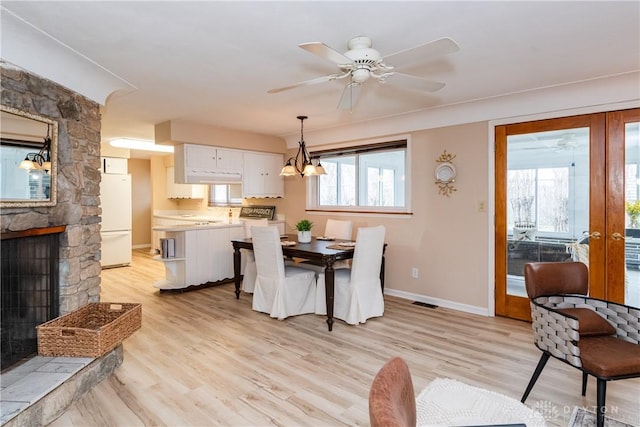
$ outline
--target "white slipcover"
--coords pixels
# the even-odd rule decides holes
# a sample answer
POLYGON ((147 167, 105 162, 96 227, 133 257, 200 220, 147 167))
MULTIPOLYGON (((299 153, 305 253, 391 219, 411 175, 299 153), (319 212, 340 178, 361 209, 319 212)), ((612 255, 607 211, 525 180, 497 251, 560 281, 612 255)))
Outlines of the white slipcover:
POLYGON ((334 237, 338 239, 351 240, 352 238, 352 229, 353 225, 352 221, 346 220, 340 220, 328 219, 326 223, 324 235, 326 237, 334 237))
MULTIPOLYGON (((246 260, 243 276, 242 287, 243 291, 249 293, 253 293, 256 279, 256 271, 255 258, 253 252, 249 251, 243 250, 243 255, 246 260)), ((265 227, 269 225, 268 220, 265 218, 262 219, 250 220, 243 220, 245 235, 244 233, 245 238, 252 238, 251 227, 256 226, 265 227)))
MULTIPOLYGON (((334 289, 334 317, 342 320, 349 324, 355 325, 359 323, 365 323, 368 318, 382 316, 384 311, 384 302, 380 279, 380 273, 385 234, 385 226, 358 228, 355 250, 351 269, 343 269, 335 270, 334 289)), ((316 290, 316 314, 326 315, 325 288, 325 276, 322 272, 318 278, 316 290)))
POLYGON ((252 239, 257 271, 252 306, 253 310, 268 313, 272 317, 282 320, 288 316, 313 313, 315 306, 315 272, 296 267, 285 267, 280 237, 277 227, 269 226, 267 227, 252 227, 252 239))

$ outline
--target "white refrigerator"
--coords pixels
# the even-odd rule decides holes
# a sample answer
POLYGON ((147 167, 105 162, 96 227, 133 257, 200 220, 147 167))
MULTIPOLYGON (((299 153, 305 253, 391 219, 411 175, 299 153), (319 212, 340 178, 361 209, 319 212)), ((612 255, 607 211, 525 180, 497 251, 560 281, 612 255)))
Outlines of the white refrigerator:
POLYGON ((101 253, 101 268, 130 265, 131 261, 132 241, 131 233, 132 225, 131 174, 113 174, 103 173, 100 188, 102 214, 101 235, 102 242, 101 253))

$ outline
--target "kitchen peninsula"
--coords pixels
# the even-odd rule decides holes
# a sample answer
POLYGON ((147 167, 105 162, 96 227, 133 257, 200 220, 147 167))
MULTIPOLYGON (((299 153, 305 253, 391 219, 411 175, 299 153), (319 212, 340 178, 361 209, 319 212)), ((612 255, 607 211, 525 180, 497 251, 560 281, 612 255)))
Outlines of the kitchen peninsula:
MULTIPOLYGON (((180 224, 157 226, 153 227, 153 231, 161 233, 168 239, 173 239, 175 244, 175 257, 163 257, 159 254, 153 258, 165 264, 165 278, 154 283, 155 287, 161 290, 191 290, 234 281, 233 248, 231 240, 244 238, 244 228, 242 220, 235 220, 230 223, 219 220, 209 220, 180 224)), ((284 221, 273 221, 282 234, 284 231, 284 221)))

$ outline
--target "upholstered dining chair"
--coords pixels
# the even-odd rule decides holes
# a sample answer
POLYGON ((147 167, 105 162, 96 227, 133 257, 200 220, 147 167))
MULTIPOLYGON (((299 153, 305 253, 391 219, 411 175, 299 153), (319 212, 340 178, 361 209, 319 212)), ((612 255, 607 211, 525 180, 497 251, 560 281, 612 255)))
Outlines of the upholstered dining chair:
POLYGON ((371 427, 415 427, 417 419, 415 395, 410 371, 405 361, 399 357, 394 357, 384 364, 375 377, 372 383, 369 394, 369 414, 371 427))
MULTIPOLYGON (((334 288, 334 317, 353 325, 366 322, 369 318, 382 316, 384 311, 384 301, 380 279, 381 262, 383 254, 385 231, 385 226, 377 226, 373 227, 362 227, 358 229, 351 269, 335 269, 334 288)), ((315 314, 326 315, 326 304, 325 277, 324 273, 320 273, 317 280, 315 307, 315 314)))
MULTIPOLYGON (((243 251, 245 252, 243 256, 246 260, 243 276, 242 287, 243 291, 249 293, 253 293, 256 279, 256 271, 255 258, 253 252, 249 251, 243 251)), ((268 219, 264 218, 263 219, 247 220, 243 221, 245 235, 245 238, 252 238, 251 227, 258 226, 265 227, 269 225, 268 219)))
POLYGON ((541 350, 542 354, 521 400, 524 403, 548 360, 552 356, 582 371, 582 395, 586 395, 587 379, 590 374, 597 379, 597 426, 602 427, 604 423, 607 381, 640 377, 640 308, 588 297, 588 267, 582 262, 538 262, 524 265, 525 286, 531 302, 533 328, 535 345, 541 350))
POLYGON ((351 240, 352 236, 353 223, 349 220, 342 220, 328 219, 325 226, 324 237, 333 237, 339 239, 347 240, 351 240))
POLYGON ((285 266, 279 232, 276 226, 258 227, 253 226, 252 231, 252 241, 257 273, 252 304, 253 310, 268 313, 272 317, 282 320, 288 316, 313 313, 315 304, 315 291, 316 281, 315 272, 292 266, 285 266))
MULTIPOLYGON (((352 236, 353 222, 349 220, 340 220, 328 219, 325 226, 324 237, 333 237, 337 239, 346 240, 351 240, 352 236)), ((334 269, 343 268, 350 268, 351 264, 350 260, 338 260, 334 265, 334 269)))

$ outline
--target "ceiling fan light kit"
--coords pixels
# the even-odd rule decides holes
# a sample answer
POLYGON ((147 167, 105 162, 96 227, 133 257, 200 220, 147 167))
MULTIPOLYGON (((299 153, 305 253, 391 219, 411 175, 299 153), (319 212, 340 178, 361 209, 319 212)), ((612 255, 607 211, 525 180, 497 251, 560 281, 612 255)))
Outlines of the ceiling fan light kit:
POLYGON ((339 68, 340 72, 304 81, 283 87, 269 90, 268 93, 276 93, 303 86, 317 84, 350 77, 350 81, 345 85, 337 109, 346 110, 351 110, 357 101, 358 91, 353 91, 372 78, 381 83, 389 83, 400 87, 427 92, 434 92, 443 88, 445 84, 420 77, 396 72, 394 67, 385 63, 388 59, 401 61, 414 57, 421 58, 452 53, 459 51, 458 45, 451 38, 443 38, 408 49, 403 50, 384 57, 376 50, 372 48, 372 41, 369 37, 359 36, 349 40, 347 44, 349 50, 343 54, 321 42, 301 43, 299 47, 313 54, 333 63, 339 68))

